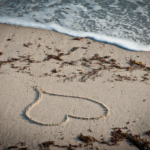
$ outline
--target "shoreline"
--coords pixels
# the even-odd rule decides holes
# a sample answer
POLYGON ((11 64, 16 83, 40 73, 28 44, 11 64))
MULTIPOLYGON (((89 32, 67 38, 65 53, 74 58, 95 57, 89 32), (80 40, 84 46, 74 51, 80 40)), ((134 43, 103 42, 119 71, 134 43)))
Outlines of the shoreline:
MULTIPOLYGON (((111 44, 119 47, 130 51, 140 51, 138 52, 145 51, 150 51, 150 45, 144 45, 140 43, 140 44, 129 39, 120 38, 111 36, 103 35, 91 32, 77 31, 63 27, 59 25, 53 23, 46 25, 48 24, 36 23, 32 22, 32 24, 25 23, 23 19, 21 23, 14 19, 14 23, 13 24, 11 19, 11 21, 8 19, 7 23, 3 23, 7 25, 11 25, 16 24, 13 26, 18 26, 26 28, 31 28, 47 30, 49 31, 49 30, 60 33, 66 35, 74 37, 86 37, 96 41, 101 42, 108 44, 111 44)), ((2 20, 1 21, 2 23, 2 20)))
MULTIPOLYGON (((0 83, 1 87, 0 93, 1 97, 1 102, 0 109, 1 117, 0 128, 1 132, 0 137, 0 150, 20 142, 26 142, 26 146, 30 149, 39 149, 38 144, 48 140, 55 141, 61 145, 78 144, 82 142, 76 138, 82 133, 96 138, 100 140, 102 135, 107 139, 111 137, 110 133, 114 127, 123 128, 127 126, 130 131, 134 134, 143 133, 150 130, 149 115, 150 111, 148 106, 150 105, 149 96, 149 89, 150 83, 149 79, 150 73, 150 52, 135 52, 125 50, 114 45, 98 42, 88 38, 77 38, 62 34, 55 31, 0 24, 0 73, 1 79, 0 83), (111 113, 109 117, 98 120, 84 120, 69 118, 68 122, 62 126, 54 127, 37 125, 29 120, 25 115, 26 109, 33 103, 37 101, 39 94, 32 88, 39 85, 43 90, 60 95, 67 95, 79 97, 83 97, 103 103, 109 108, 111 113)), ((66 98, 43 94, 43 98, 33 108, 29 113, 34 119, 41 122, 54 124, 63 121, 66 114, 73 116, 85 118, 94 118, 103 115, 104 108, 91 102, 82 100, 78 98, 66 98)), ((125 142, 117 146, 97 145, 99 148, 111 150, 120 149, 136 149, 125 142)), ((143 134, 141 138, 150 138, 143 134)), ((58 149, 56 146, 52 149, 58 149)))

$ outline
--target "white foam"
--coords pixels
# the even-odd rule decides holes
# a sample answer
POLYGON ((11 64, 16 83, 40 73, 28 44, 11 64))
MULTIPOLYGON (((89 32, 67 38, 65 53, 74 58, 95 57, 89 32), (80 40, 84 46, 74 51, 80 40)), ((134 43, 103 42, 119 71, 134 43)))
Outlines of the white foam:
POLYGON ((101 34, 90 32, 77 31, 75 30, 60 26, 60 25, 53 23, 39 23, 35 22, 32 20, 28 18, 23 18, 25 19, 14 17, 15 18, 5 16, 4 17, 0 17, 0 23, 4 23, 14 25, 18 25, 26 27, 39 28, 43 29, 52 30, 65 34, 76 37, 87 37, 101 42, 105 42, 111 44, 113 44, 126 49, 128 50, 135 51, 150 51, 150 45, 145 45, 139 44, 135 42, 130 41, 125 39, 114 37, 109 36, 101 34))

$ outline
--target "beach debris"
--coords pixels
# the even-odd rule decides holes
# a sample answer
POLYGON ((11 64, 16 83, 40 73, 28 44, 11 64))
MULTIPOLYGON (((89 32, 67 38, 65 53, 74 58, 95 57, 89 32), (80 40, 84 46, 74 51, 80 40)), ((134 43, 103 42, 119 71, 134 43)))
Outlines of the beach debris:
POLYGON ((23 46, 28 47, 32 45, 32 43, 28 42, 30 43, 24 44, 23 45, 23 46))
POLYGON ((20 142, 16 145, 14 146, 10 146, 6 148, 9 150, 14 150, 12 149, 19 150, 28 150, 27 146, 26 148, 24 142, 20 142), (18 145, 19 145, 19 146, 18 147, 18 145))
POLYGON ((65 78, 63 81, 65 82, 67 80, 73 82, 73 81, 77 76, 75 73, 73 76, 65 78))
POLYGON ((109 143, 110 146, 119 144, 117 143, 124 140, 125 139, 127 139, 131 144, 135 146, 141 150, 149 150, 150 148, 150 141, 143 139, 142 139, 140 134, 136 135, 133 135, 130 131, 129 129, 127 132, 124 132, 120 129, 122 128, 114 128, 114 131, 112 132, 111 139, 111 143, 109 143))
POLYGON ((0 52, 0 56, 3 55, 3 52, 0 52))
POLYGON ((82 60, 86 62, 90 62, 89 61, 87 58, 83 57, 82 60))
POLYGON ((143 79, 143 80, 140 81, 146 81, 150 79, 146 76, 144 75, 140 77, 144 78, 143 79))
POLYGON ((1 68, 1 65, 8 64, 6 63, 10 63, 20 60, 17 58, 9 58, 5 61, 0 61, 0 66, 1 68))
POLYGON ((81 133, 78 138, 79 140, 83 141, 83 142, 88 144, 91 143, 98 141, 98 140, 93 137, 92 137, 88 135, 89 136, 84 136, 83 133, 81 133))
POLYGON ((46 47, 46 48, 51 49, 53 49, 51 47, 47 46, 46 47))
POLYGON ((18 146, 10 146, 6 149, 10 149, 9 150, 18 148, 18 146))
POLYGON ((137 77, 135 76, 132 78, 128 76, 121 76, 120 74, 115 76, 118 77, 114 79, 117 81, 121 81, 126 80, 133 81, 137 81, 137 77))
POLYGON ((74 150, 71 144, 69 144, 68 150, 74 150))
POLYGON ((100 150, 99 149, 96 145, 95 149, 96 147, 96 150, 100 150))
POLYGON ((109 60, 113 63, 116 63, 116 59, 111 59, 109 60))
POLYGON ((49 61, 51 59, 55 59, 61 61, 63 60, 60 58, 63 54, 59 54, 58 56, 50 54, 51 55, 47 55, 47 59, 46 57, 43 61, 49 61))
MULTIPOLYGON (((23 62, 28 62, 28 66, 32 63, 39 63, 53 59, 58 60, 58 62, 52 62, 58 64, 59 64, 59 68, 62 68, 67 66, 68 65, 72 65, 75 70, 76 68, 76 72, 81 66, 83 71, 79 71, 76 75, 76 79, 81 82, 85 82, 90 79, 91 80, 95 81, 96 78, 101 77, 103 77, 101 75, 102 71, 123 72, 127 71, 131 72, 135 70, 140 70, 145 71, 143 76, 142 74, 140 79, 139 80, 136 76, 128 75, 117 75, 112 77, 112 79, 107 79, 105 80, 110 82, 117 81, 119 82, 124 81, 140 81, 144 83, 148 83, 150 67, 143 63, 143 62, 130 58, 126 60, 127 66, 121 66, 118 62, 117 64, 117 60, 107 55, 101 56, 97 53, 92 56, 86 57, 89 55, 84 56, 84 52, 83 55, 84 57, 79 58, 78 60, 64 61, 63 61, 62 56, 65 55, 64 59, 66 59, 67 56, 66 56, 79 49, 79 47, 73 47, 66 53, 61 53, 62 50, 55 48, 55 51, 59 53, 57 54, 48 54, 48 52, 44 51, 44 52, 46 56, 42 61, 37 61, 33 59, 32 59, 30 55, 22 56, 18 56, 21 58, 9 58, 6 60, 0 61, 0 67, 5 64, 10 63, 17 61, 21 61, 24 66, 23 62), (61 65, 59 61, 62 61, 61 65), (118 70, 113 70, 116 69, 118 70)), ((17 72, 22 71, 27 68, 26 66, 22 67, 21 66, 17 66, 13 63, 12 65, 11 63, 11 68, 18 69, 17 72)), ((73 76, 69 77, 71 72, 68 72, 68 74, 66 74, 66 79, 61 79, 64 81, 69 80, 67 81, 72 81, 73 76)), ((22 45, 26 46, 24 47, 29 47, 33 43, 29 42, 22 45)), ((85 37, 74 37, 73 40, 80 40, 84 38, 85 37)), ((45 75, 41 75, 41 77, 48 76, 48 74, 43 74, 45 75)), ((89 47, 84 47, 84 46, 80 48, 86 49, 89 47)), ((62 75, 58 75, 57 77, 63 77, 62 75)), ((48 45, 46 48, 51 49, 48 45)), ((42 45, 38 44, 38 48, 42 45)), ((53 70, 55 74, 57 70, 53 70)), ((92 42, 88 42, 89 45, 92 42)), ((0 55, 2 55, 2 52, 0 52, 0 55)), ((25 71, 21 73, 26 73, 25 71)), ((41 38, 38 39, 41 40, 41 38)))
POLYGON ((139 62, 135 60, 134 61, 131 57, 130 60, 128 62, 129 65, 135 69, 140 68, 145 68, 147 66, 141 62, 139 62))
POLYGON ((60 49, 56 49, 56 50, 58 53, 62 51, 60 49))
POLYGON ((127 138, 127 133, 124 134, 120 128, 114 128, 114 132, 112 132, 111 139, 112 144, 110 145, 117 145, 119 141, 122 141, 127 138))
POLYGON ((80 47, 83 49, 89 49, 86 47, 80 47))
POLYGON ((54 70, 53 68, 52 73, 57 73, 58 72, 55 68, 54 70))
POLYGON ((80 80, 82 82, 84 82, 88 79, 92 77, 94 77, 92 76, 97 77, 99 77, 97 75, 99 71, 102 69, 100 68, 96 69, 91 70, 93 71, 89 71, 82 76, 80 80), (93 76, 95 75, 97 76, 93 76))
POLYGON ((93 149, 94 148, 93 144, 95 143, 93 142, 100 142, 95 138, 93 137, 88 135, 88 136, 83 135, 83 133, 81 133, 78 138, 80 140, 85 143, 84 147, 87 147, 89 145, 93 146, 90 148, 93 149))
POLYGON ((38 44, 37 48, 38 46, 38 48, 41 47, 41 44, 38 44))
POLYGON ((11 41, 11 39, 7 39, 7 41, 11 41))
POLYGON ((49 150, 49 149, 52 144, 52 146, 56 143, 53 141, 47 141, 45 142, 44 142, 40 144, 39 145, 41 149, 41 150, 45 149, 49 150))
POLYGON ((13 65, 15 64, 11 64, 11 68, 18 69, 20 67, 13 65))
MULTIPOLYGON (((138 150, 150 150, 150 141, 149 141, 146 139, 141 138, 141 134, 139 134, 133 135, 130 130, 128 130, 125 132, 124 133, 122 129, 128 129, 127 127, 119 128, 120 127, 115 127, 111 133, 111 137, 110 140, 106 140, 103 136, 102 134, 101 136, 101 140, 98 140, 94 137, 88 135, 88 136, 83 135, 83 133, 80 133, 80 135, 78 137, 79 140, 85 143, 84 148, 90 146, 92 146, 91 149, 95 149, 94 148, 97 150, 100 149, 96 146, 95 148, 94 146, 93 144, 96 142, 100 144, 105 144, 109 146, 114 146, 119 145, 119 143, 125 140, 128 140, 126 141, 131 143, 129 144, 138 148, 140 149, 138 150)), ((49 141, 51 140, 44 142, 40 144, 39 145, 39 146, 41 150, 48 150, 52 147, 51 146, 60 148, 64 148, 70 150, 76 150, 73 148, 82 148, 84 144, 80 143, 77 145, 70 144, 68 145, 63 145, 55 144, 55 141, 49 141)), ((14 146, 10 146, 6 149, 12 150, 11 149, 24 150, 28 150, 28 148, 27 147, 23 147, 24 145, 24 143, 23 142, 19 142, 19 147, 18 144, 14 146)), ((150 136, 150 130, 144 133, 147 135, 150 136)))
POLYGON ((80 40, 84 38, 85 37, 77 37, 73 38, 73 40, 80 40))
POLYGON ((22 147, 22 148, 17 149, 19 150, 28 150, 28 148, 26 147, 22 147))
POLYGON ((150 136, 150 130, 144 133, 147 135, 150 136))
POLYGON ((66 65, 76 65, 77 61, 71 61, 69 62, 64 62, 59 66, 62 68, 66 65))
POLYGON ((80 48, 78 47, 74 47, 65 55, 68 55, 77 50, 78 49, 80 48))
POLYGON ((89 131, 90 132, 94 132, 89 128, 88 132, 89 131))

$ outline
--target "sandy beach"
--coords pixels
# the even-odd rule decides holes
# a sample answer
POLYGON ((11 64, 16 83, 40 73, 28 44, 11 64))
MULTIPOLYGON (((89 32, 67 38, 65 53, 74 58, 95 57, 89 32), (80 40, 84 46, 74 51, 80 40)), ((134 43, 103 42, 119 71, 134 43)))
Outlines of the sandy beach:
POLYGON ((80 134, 93 137, 98 140, 96 141, 92 138, 93 149, 106 150, 135 150, 140 149, 125 140, 119 142, 113 146, 114 142, 106 143, 101 141, 110 141, 115 127, 121 128, 123 132, 130 132, 134 135, 141 135, 141 139, 150 139, 146 132, 150 131, 150 108, 150 83, 149 79, 150 73, 150 52, 138 52, 128 51, 119 47, 112 45, 95 41, 87 38, 78 38, 72 37, 52 31, 47 30, 0 24, 0 114, 0 149, 17 149, 25 148, 29 150, 38 149, 43 149, 38 145, 47 141, 55 141, 55 145, 51 143, 51 150, 64 149, 69 149, 69 144, 74 145, 73 149, 89 149, 92 145, 86 146, 86 143, 79 138, 80 134), (65 148, 56 145, 65 145, 65 148), (35 88, 40 87, 40 92, 35 88), (68 115, 67 121, 65 121, 68 115))

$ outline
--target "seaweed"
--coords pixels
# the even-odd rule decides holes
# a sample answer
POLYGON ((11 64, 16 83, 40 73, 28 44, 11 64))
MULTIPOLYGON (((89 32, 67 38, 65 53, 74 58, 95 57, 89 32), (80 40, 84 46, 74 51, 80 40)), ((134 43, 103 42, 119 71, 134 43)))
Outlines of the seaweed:
POLYGON ((67 80, 72 82, 77 76, 75 73, 73 76, 65 78, 63 81, 65 82, 67 80))
POLYGON ((128 62, 129 65, 134 68, 134 69, 138 67, 139 68, 145 68, 147 66, 141 62, 139 62, 135 60, 134 60, 131 58, 128 62))
MULTIPOLYGON (((111 132, 111 139, 110 141, 106 141, 105 138, 100 139, 103 141, 98 141, 98 140, 90 136, 84 136, 81 132, 81 136, 80 134, 79 139, 85 143, 89 144, 90 143, 94 142, 98 142, 102 144, 106 144, 110 146, 118 145, 119 143, 117 142, 120 142, 126 139, 127 140, 133 144, 131 145, 133 145, 140 149, 141 150, 150 150, 150 141, 143 139, 142 139, 140 134, 136 135, 134 135, 128 131, 130 131, 129 129, 127 132, 123 132, 121 129, 117 127, 113 129, 115 130, 111 132)), ((150 131, 148 131, 144 133, 146 133, 146 134, 150 135, 150 131)), ((127 127, 123 128, 123 129, 127 129, 127 127)))
MULTIPOLYGON (((31 58, 31 55, 22 56, 18 56, 21 58, 9 58, 5 61, 0 61, 0 67, 5 64, 14 62, 18 61, 23 62, 28 62, 28 65, 30 65, 30 63, 38 63, 51 60, 52 59, 54 59, 62 62, 59 67, 64 67, 64 65, 77 65, 79 61, 80 63, 80 65, 88 70, 87 72, 79 71, 77 75, 75 77, 80 76, 81 76, 79 80, 79 81, 84 82, 89 79, 94 80, 96 80, 94 79, 101 76, 100 74, 99 76, 99 71, 104 70, 108 70, 108 71, 112 70, 115 71, 113 72, 120 71, 132 71, 140 69, 144 71, 147 71, 144 75, 141 76, 141 82, 148 81, 149 79, 149 75, 148 70, 149 72, 150 71, 150 67, 147 67, 144 63, 134 60, 131 57, 130 60, 126 63, 130 65, 128 66, 121 66, 118 62, 117 64, 117 60, 106 55, 107 56, 100 56, 99 54, 95 54, 92 56, 88 58, 87 57, 83 57, 77 60, 69 61, 67 62, 63 61, 62 56, 64 55, 68 55, 77 50, 79 47, 73 47, 69 52, 65 54, 60 52, 62 51, 60 49, 56 49, 56 50, 58 53, 57 55, 51 54, 46 54, 46 57, 41 61, 37 61, 31 58), (95 65, 96 63, 98 67, 99 65, 99 68, 95 67, 95 65), (116 69, 118 70, 114 70, 112 69, 116 69)), ((118 81, 125 81, 123 80, 130 81, 136 81, 138 80, 136 76, 132 77, 132 75, 130 76, 120 75, 116 75, 114 79, 112 80, 108 79, 108 81, 113 82, 113 80, 118 81)), ((16 66, 14 65, 16 64, 11 64, 11 67, 17 69, 23 70, 27 69, 27 66, 22 67, 16 66)), ((67 76, 69 75, 66 75, 66 79, 64 81, 66 80, 73 81, 74 77, 68 77, 67 76)), ((28 47, 33 44, 29 42, 30 43, 24 44, 24 46, 28 47)), ((53 69, 52 72, 54 73, 58 73, 56 72, 58 71, 53 69)), ((58 75, 58 77, 63 77, 62 75, 58 75)), ((47 74, 45 74, 41 76, 47 76, 47 74)), ((61 62, 55 62, 58 64, 61 62)), ((50 49, 47 45, 46 47, 50 49)), ((82 48, 87 48, 85 47, 80 47, 82 48)), ((0 56, 1 54, 3 52, 0 52, 0 56)))
POLYGON ((115 76, 118 77, 114 79, 117 81, 121 81, 126 80, 133 81, 137 81, 137 77, 135 76, 132 78, 128 76, 121 76, 120 74, 115 76))
POLYGON ((74 150, 71 144, 69 144, 68 150, 74 150))
POLYGON ((150 130, 144 133, 147 135, 150 136, 150 130))
POLYGON ((116 59, 110 59, 110 60, 113 64, 116 63, 116 59))
POLYGON ((63 60, 60 58, 62 55, 58 55, 58 56, 50 54, 51 55, 47 55, 47 59, 46 57, 43 61, 50 61, 48 60, 53 59, 61 61, 63 60))
POLYGON ((93 76, 98 74, 98 72, 103 68, 97 68, 99 69, 94 69, 91 71, 89 71, 82 76, 80 80, 82 82, 84 82, 89 78, 93 76))
POLYGON ((126 139, 130 142, 135 146, 141 150, 149 150, 150 148, 150 141, 148 141, 144 139, 142 139, 140 134, 138 135, 133 135, 133 134, 128 132, 128 131, 124 133, 120 128, 116 128, 115 127, 114 132, 112 132, 111 142, 113 142, 112 146, 113 145, 115 145, 120 141, 124 141, 122 140, 126 139))
POLYGON ((42 148, 46 149, 49 149, 51 145, 54 145, 56 143, 53 141, 48 141, 44 142, 40 144, 39 145, 41 149, 42 150, 44 149, 42 148))
POLYGON ((24 47, 28 47, 32 45, 32 43, 28 42, 30 43, 24 44, 23 45, 24 47))
POLYGON ((89 49, 86 47, 80 47, 83 49, 89 49))
POLYGON ((144 79, 141 81, 145 81, 149 80, 149 78, 143 75, 142 78, 144 79))
POLYGON ((11 149, 18 148, 18 146, 10 146, 6 149, 11 149))
POLYGON ((111 140, 112 144, 113 145, 117 145, 119 141, 122 141, 127 138, 127 134, 122 132, 123 131, 119 128, 115 128, 114 131, 115 132, 112 132, 111 140))
POLYGON ((74 47, 65 55, 68 55, 77 50, 79 47, 74 47))
POLYGON ((91 42, 87 42, 87 44, 91 44, 91 42))
POLYGON ((55 69, 52 70, 53 73, 57 73, 58 71, 55 69))
MULTIPOLYGON (((110 140, 107 141, 103 136, 102 134, 101 136, 101 140, 98 140, 94 137, 88 135, 86 136, 81 133, 80 134, 78 137, 78 139, 84 143, 85 143, 84 147, 86 147, 90 145, 92 146, 91 149, 93 149, 94 148, 93 144, 96 142, 100 144, 105 144, 109 146, 112 146, 119 145, 119 143, 125 140, 129 141, 130 143, 130 145, 134 145, 135 146, 141 150, 150 150, 150 141, 146 140, 142 138, 141 139, 141 134, 138 134, 134 135, 128 130, 125 132, 122 131, 122 129, 127 129, 129 128, 125 127, 122 128, 117 127, 112 129, 114 130, 111 132, 111 136, 110 140)), ((74 150, 74 148, 82 148, 83 146, 82 142, 77 145, 70 144, 68 145, 61 145, 55 144, 55 141, 47 141, 40 144, 39 145, 40 149, 43 150, 45 149, 46 150, 50 149, 51 146, 60 148, 64 148, 70 150, 74 150)), ((16 146, 11 146, 6 149, 15 149, 17 148, 20 150, 28 150, 28 148, 27 147, 22 147, 23 146, 24 146, 24 144, 23 142, 19 142, 16 146), (19 144, 21 147, 19 147, 18 146, 18 145, 19 144)), ((145 132, 146 135, 150 136, 150 129, 149 131, 145 132)), ((95 147, 97 150, 98 150, 98 147, 95 147)), ((129 122, 126 123, 129 124, 129 122)))
POLYGON ((56 49, 56 50, 58 53, 62 51, 60 49, 56 49))
POLYGON ((73 40, 80 40, 84 38, 82 37, 77 37, 73 38, 73 40))
POLYGON ((46 47, 46 48, 51 49, 53 49, 51 47, 47 46, 46 47))
POLYGON ((80 140, 87 144, 95 142, 98 142, 98 140, 93 137, 89 136, 84 136, 83 133, 81 133, 78 138, 80 140))
POLYGON ((38 46, 38 48, 41 47, 41 44, 38 44, 37 48, 38 46))
POLYGON ((24 148, 20 148, 17 150, 28 150, 28 148, 26 147, 22 147, 24 148))

